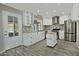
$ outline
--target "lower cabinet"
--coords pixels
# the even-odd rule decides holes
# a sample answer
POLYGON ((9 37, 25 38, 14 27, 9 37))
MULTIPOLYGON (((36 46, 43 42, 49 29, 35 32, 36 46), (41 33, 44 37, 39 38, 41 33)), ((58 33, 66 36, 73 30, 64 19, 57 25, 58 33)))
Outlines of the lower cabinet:
POLYGON ((30 44, 30 38, 31 40, 30 35, 28 32, 28 34, 24 33, 23 36, 23 45, 25 45, 29 46, 30 44), (29 36, 29 37, 28 38, 28 36, 29 36))
POLYGON ((45 32, 43 31, 42 31, 39 36, 40 36, 40 40, 43 40, 45 36, 45 32))
POLYGON ((64 39, 64 31, 61 31, 60 29, 59 34, 59 39, 64 39))
POLYGON ((42 36, 41 38, 42 34, 41 32, 38 32, 38 40, 42 40, 42 36))
POLYGON ((24 33, 23 36, 23 45, 28 46, 29 46, 38 42, 44 39, 43 35, 44 37, 44 32, 36 32, 32 33, 24 33))

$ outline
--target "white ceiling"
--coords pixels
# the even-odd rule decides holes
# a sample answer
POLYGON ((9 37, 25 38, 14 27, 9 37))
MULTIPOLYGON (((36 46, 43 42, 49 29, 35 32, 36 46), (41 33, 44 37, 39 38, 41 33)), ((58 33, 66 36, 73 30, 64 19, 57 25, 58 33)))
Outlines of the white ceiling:
POLYGON ((57 16, 60 15, 58 16, 63 15, 68 15, 66 14, 70 15, 71 13, 71 12, 73 5, 72 3, 7 3, 4 5, 10 6, 16 8, 20 10, 26 10, 31 12, 35 14, 39 14, 45 17, 47 16, 51 17, 53 16, 57 16))

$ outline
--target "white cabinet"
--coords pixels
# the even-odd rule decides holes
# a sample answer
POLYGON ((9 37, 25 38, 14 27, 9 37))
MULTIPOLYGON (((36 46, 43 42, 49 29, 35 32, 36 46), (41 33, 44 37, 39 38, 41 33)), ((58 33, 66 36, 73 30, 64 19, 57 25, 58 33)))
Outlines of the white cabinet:
POLYGON ((43 25, 46 25, 47 23, 47 19, 45 17, 43 20, 43 25))
POLYGON ((34 33, 24 33, 23 36, 23 44, 27 46, 29 46, 33 44, 34 42, 34 37, 35 37, 34 33))
POLYGON ((38 16, 34 16, 34 24, 38 25, 37 26, 37 28, 36 26, 37 30, 40 30, 38 31, 43 30, 43 19, 41 15, 36 15, 38 16))
POLYGON ((43 30, 42 34, 41 38, 42 37, 43 40, 45 36, 45 32, 43 30))
POLYGON ((41 38, 41 32, 38 32, 38 40, 42 39, 41 38))
POLYGON ((38 38, 40 40, 42 40, 42 32, 39 32, 38 35, 39 35, 38 38))
POLYGON ((60 19, 60 24, 64 24, 64 20, 65 21, 63 16, 60 16, 59 21, 60 19))
POLYGON ((64 31, 60 30, 59 33, 59 39, 64 39, 64 31))
POLYGON ((34 38, 33 33, 24 33, 23 36, 23 45, 28 46, 32 45, 33 43, 34 38))
POLYGON ((44 31, 40 32, 38 32, 38 39, 39 41, 44 39, 44 31))
POLYGON ((23 35, 23 45, 25 45, 29 46, 30 44, 30 37, 28 33, 26 34, 25 32, 23 35))
POLYGON ((64 15, 59 17, 59 22, 60 24, 64 24, 64 21, 67 20, 71 19, 70 15, 64 15))
POLYGON ((52 18, 49 18, 48 21, 48 25, 52 25, 52 18))
POLYGON ((31 26, 32 25, 34 21, 33 20, 34 17, 33 14, 27 11, 25 11, 23 17, 23 22, 24 26, 31 26))
POLYGON ((43 38, 44 34, 44 32, 35 32, 33 33, 24 33, 23 36, 23 45, 28 46, 32 45, 33 44, 42 40, 43 40, 44 36, 43 38))
POLYGON ((52 25, 52 18, 44 18, 43 21, 43 25, 52 25))

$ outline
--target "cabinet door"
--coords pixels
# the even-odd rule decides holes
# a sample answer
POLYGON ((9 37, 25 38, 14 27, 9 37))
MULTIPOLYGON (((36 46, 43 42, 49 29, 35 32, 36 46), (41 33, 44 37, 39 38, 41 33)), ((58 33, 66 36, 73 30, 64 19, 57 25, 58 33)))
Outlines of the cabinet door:
POLYGON ((30 17, 32 17, 30 12, 29 14, 29 22, 28 22, 31 26, 31 22, 32 18, 30 17))
POLYGON ((29 39, 28 35, 24 33, 23 36, 23 45, 28 46, 29 45, 29 41, 28 43, 29 39))
POLYGON ((35 33, 31 33, 31 38, 30 40, 31 42, 30 41, 31 45, 35 43, 35 33))
POLYGON ((40 40, 44 39, 42 38, 43 36, 42 37, 42 32, 40 32, 40 40))
POLYGON ((38 37, 39 40, 43 40, 44 38, 44 32, 39 32, 38 37))
POLYGON ((24 21, 24 26, 31 26, 31 25, 33 21, 31 20, 33 20, 33 16, 31 15, 32 13, 25 11, 24 14, 23 19, 24 17, 23 21, 24 19, 23 23, 24 21))
POLYGON ((44 18, 43 21, 43 25, 52 25, 52 18, 44 18))
POLYGON ((47 19, 45 17, 43 20, 43 25, 46 25, 47 23, 47 19))
POLYGON ((60 20, 59 18, 60 22, 60 24, 64 24, 65 18, 62 16, 60 16, 60 20))
POLYGON ((30 46, 32 41, 31 34, 30 33, 27 33, 23 34, 23 44, 26 46, 30 46))
POLYGON ((59 31, 59 37, 60 39, 64 39, 64 31, 59 31))
POLYGON ((52 18, 49 18, 47 22, 48 25, 52 25, 52 18))
POLYGON ((30 33, 28 37, 29 37, 29 44, 31 45, 33 42, 33 33, 30 33))

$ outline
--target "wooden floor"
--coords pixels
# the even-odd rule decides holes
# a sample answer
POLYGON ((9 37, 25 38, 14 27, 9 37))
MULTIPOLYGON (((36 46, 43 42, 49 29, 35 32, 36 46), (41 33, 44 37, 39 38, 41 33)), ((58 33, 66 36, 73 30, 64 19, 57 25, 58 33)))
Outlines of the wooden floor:
POLYGON ((38 43, 33 45, 29 47, 21 46, 11 49, 10 49, 5 52, 1 54, 0 55, 3 56, 79 56, 79 50, 76 45, 76 43, 72 42, 62 41, 64 40, 58 40, 58 44, 53 48, 47 47, 46 42, 46 40, 45 40, 38 42, 38 43))

